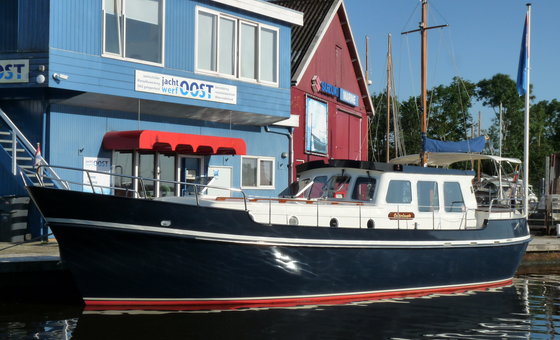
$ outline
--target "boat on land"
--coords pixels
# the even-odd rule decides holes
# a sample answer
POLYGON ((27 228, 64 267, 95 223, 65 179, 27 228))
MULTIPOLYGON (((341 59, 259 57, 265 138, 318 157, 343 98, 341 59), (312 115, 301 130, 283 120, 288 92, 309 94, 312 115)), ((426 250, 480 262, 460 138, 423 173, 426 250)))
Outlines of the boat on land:
POLYGON ((90 183, 90 192, 29 185, 28 191, 57 239, 63 264, 70 270, 87 306, 94 308, 159 308, 194 309, 327 304, 478 289, 510 284, 530 239, 526 218, 517 208, 479 207, 471 183, 474 173, 467 171, 353 161, 316 161, 299 166, 299 179, 278 198, 250 198, 237 191, 237 196, 211 196, 200 193, 210 188, 214 191, 227 189, 189 183, 174 183, 196 187, 189 196, 149 198, 141 191, 126 196, 110 194, 111 188, 102 188, 90 183))

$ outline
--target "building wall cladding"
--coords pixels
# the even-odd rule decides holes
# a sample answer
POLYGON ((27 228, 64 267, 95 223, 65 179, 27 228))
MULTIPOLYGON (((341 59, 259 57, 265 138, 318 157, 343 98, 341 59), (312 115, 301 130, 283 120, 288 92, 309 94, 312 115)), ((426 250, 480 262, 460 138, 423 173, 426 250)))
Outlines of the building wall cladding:
MULTIPOLYGON (((287 183, 288 169, 286 161, 281 157, 281 153, 287 149, 287 137, 278 134, 268 133, 262 127, 250 126, 240 126, 192 120, 165 118, 154 116, 141 116, 139 120, 128 112, 102 111, 95 109, 58 105, 53 105, 47 118, 49 135, 45 149, 51 164, 82 168, 84 157, 92 157, 111 158, 112 152, 101 147, 104 134, 110 131, 151 130, 238 138, 242 138, 247 143, 247 156, 261 156, 275 158, 275 188, 267 190, 244 190, 248 195, 274 195, 281 191, 287 183)), ((241 155, 213 155, 207 159, 206 167, 211 166, 226 166, 232 168, 232 186, 238 188, 241 183, 241 155)), ((82 173, 68 173, 65 175, 74 176, 73 180, 81 181, 82 173)))
POLYGON ((294 132, 294 151, 295 165, 314 160, 339 159, 367 160, 368 139, 367 134, 368 118, 365 105, 354 68, 346 37, 342 29, 338 13, 325 33, 313 57, 300 81, 292 90, 292 114, 299 115, 300 125, 294 132), (328 154, 324 155, 310 153, 305 151, 306 135, 306 100, 308 96, 327 103, 328 109, 328 154), (336 97, 314 90, 312 86, 312 80, 314 76, 318 76, 320 80, 358 95, 358 106, 354 107, 340 101, 336 97))
POLYGON ((58 82, 50 81, 51 87, 88 92, 169 102, 204 107, 208 107, 277 116, 279 120, 289 117, 289 94, 290 81, 289 77, 290 26, 261 16, 249 16, 241 11, 236 11, 227 6, 217 5, 210 1, 166 0, 165 5, 165 45, 163 66, 155 66, 110 58, 102 57, 102 22, 100 1, 88 0, 77 1, 67 0, 52 0, 50 10, 49 80, 53 73, 63 73, 69 76, 67 80, 58 82), (195 20, 197 6, 233 15, 279 28, 279 86, 265 86, 258 84, 229 78, 212 76, 195 72, 195 20), (134 91, 135 70, 141 70, 237 86, 237 104, 235 105, 138 92, 134 91))

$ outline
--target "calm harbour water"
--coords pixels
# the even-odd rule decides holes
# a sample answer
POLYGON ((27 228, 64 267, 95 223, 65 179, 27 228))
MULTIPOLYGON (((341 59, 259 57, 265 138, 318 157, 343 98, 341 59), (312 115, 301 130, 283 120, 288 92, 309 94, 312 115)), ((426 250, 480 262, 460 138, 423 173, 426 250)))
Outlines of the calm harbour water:
POLYGON ((560 339, 560 270, 553 270, 543 274, 532 274, 518 275, 511 286, 491 290, 417 298, 395 299, 349 305, 226 311, 182 312, 137 311, 119 312, 112 311, 96 312, 83 311, 81 306, 32 305, 26 304, 0 304, 0 339, 219 339, 446 339, 560 339))

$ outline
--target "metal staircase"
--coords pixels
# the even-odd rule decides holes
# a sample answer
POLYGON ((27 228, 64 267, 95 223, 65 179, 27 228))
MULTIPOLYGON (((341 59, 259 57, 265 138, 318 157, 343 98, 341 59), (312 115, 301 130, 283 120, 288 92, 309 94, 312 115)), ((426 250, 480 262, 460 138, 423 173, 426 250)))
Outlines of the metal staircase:
POLYGON ((0 149, 2 149, 9 155, 11 173, 13 176, 18 177, 17 181, 23 188, 27 185, 31 185, 54 186, 58 188, 64 188, 68 189, 68 186, 53 170, 46 166, 48 164, 41 155, 37 155, 37 150, 11 120, 4 111, 0 108, 0 149), (48 176, 43 177, 38 174, 41 173, 35 170, 40 166, 42 171, 48 171, 48 176))

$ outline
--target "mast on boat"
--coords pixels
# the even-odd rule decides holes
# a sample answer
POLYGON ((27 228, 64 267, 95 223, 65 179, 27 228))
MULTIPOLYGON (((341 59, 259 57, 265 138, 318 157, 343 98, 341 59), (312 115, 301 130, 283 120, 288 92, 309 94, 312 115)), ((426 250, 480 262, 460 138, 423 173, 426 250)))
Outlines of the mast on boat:
POLYGON ((389 141, 390 127, 391 101, 392 83, 391 85, 392 67, 391 34, 388 34, 388 43, 387 66, 387 119, 386 124, 387 122, 386 131, 386 160, 388 164, 390 157, 390 145, 389 141))
POLYGON ((421 166, 425 166, 427 162, 427 156, 425 150, 424 144, 427 137, 427 30, 432 29, 446 27, 449 25, 440 25, 428 27, 427 20, 427 14, 428 0, 422 0, 422 21, 421 21, 418 29, 400 33, 404 35, 415 32, 421 32, 421 100, 422 108, 421 131, 422 142, 421 161, 421 166))

